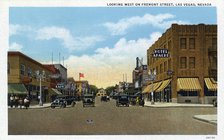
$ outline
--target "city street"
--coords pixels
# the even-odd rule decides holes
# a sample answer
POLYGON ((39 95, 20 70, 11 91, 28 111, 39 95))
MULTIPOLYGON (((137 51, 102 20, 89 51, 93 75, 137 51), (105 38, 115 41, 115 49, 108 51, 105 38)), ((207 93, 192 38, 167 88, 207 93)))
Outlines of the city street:
POLYGON ((52 108, 34 109, 21 109, 9 108, 8 113, 8 134, 11 135, 151 135, 149 134, 162 135, 208 135, 217 134, 217 125, 206 123, 193 119, 193 115, 213 114, 217 114, 216 108, 210 107, 195 107, 161 108, 141 107, 137 106, 123 107, 116 107, 115 100, 111 100, 108 102, 100 102, 99 98, 96 98, 96 107, 82 107, 82 102, 77 102, 76 107, 68 107, 63 109, 59 108, 51 109, 52 108))

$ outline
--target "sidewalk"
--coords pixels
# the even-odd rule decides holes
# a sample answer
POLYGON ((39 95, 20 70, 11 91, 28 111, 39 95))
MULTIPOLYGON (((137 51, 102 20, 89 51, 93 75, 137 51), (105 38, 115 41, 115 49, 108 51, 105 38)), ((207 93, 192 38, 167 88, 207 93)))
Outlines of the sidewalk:
POLYGON ((47 108, 51 106, 51 103, 44 103, 43 106, 38 105, 40 104, 34 105, 30 105, 30 107, 28 108, 32 109, 45 108, 47 108))
POLYGON ((194 115, 194 117, 193 118, 201 121, 213 124, 217 125, 217 114, 210 114, 206 115, 194 115))
POLYGON ((145 101, 145 106, 149 107, 160 108, 175 107, 213 107, 213 105, 211 104, 194 104, 188 103, 190 104, 182 103, 174 103, 168 102, 170 103, 164 102, 154 102, 153 106, 150 101, 145 101))

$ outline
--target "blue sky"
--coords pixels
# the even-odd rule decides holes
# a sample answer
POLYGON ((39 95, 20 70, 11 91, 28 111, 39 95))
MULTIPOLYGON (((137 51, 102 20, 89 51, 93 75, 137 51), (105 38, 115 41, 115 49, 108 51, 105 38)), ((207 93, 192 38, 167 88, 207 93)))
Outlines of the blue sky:
POLYGON ((79 72, 85 73, 85 79, 90 81, 90 83, 103 87, 117 83, 122 80, 122 73, 128 73, 128 80, 131 81, 131 72, 135 66, 135 57, 143 57, 146 64, 146 50, 164 31, 170 27, 171 23, 186 24, 197 24, 201 23, 210 24, 217 24, 216 12, 216 8, 210 7, 179 7, 165 7, 167 8, 157 7, 153 8, 137 7, 132 8, 122 7, 118 8, 112 7, 59 7, 55 8, 47 7, 19 7, 14 7, 9 10, 10 33, 9 42, 9 50, 18 50, 38 61, 45 63, 51 63, 51 56, 53 51, 54 60, 57 64, 59 60, 59 52, 64 59, 64 63, 68 68, 68 74, 76 79, 79 72), (113 80, 107 75, 113 75, 113 80))

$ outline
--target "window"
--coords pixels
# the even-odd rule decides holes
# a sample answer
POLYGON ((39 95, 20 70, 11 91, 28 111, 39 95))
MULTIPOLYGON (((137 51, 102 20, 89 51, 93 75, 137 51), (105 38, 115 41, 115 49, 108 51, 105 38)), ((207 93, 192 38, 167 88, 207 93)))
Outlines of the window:
POLYGON ((8 70, 7 68, 8 74, 10 74, 10 64, 8 62, 8 68, 7 66, 8 70))
POLYGON ((217 38, 212 38, 212 46, 213 48, 217 48, 217 38))
POLYGON ((189 68, 195 68, 195 57, 189 57, 189 68))
POLYGON ((30 67, 28 67, 27 70, 27 74, 30 78, 32 75, 32 71, 30 67))
POLYGON ((187 58, 185 57, 181 57, 180 60, 180 68, 187 68, 187 64, 186 61, 187 63, 187 58))
POLYGON ((180 49, 186 49, 186 38, 180 38, 180 49))
POLYGON ((25 65, 21 64, 20 67, 20 73, 21 75, 25 75, 25 65))
POLYGON ((189 41, 189 49, 195 49, 195 38, 190 38, 189 41))

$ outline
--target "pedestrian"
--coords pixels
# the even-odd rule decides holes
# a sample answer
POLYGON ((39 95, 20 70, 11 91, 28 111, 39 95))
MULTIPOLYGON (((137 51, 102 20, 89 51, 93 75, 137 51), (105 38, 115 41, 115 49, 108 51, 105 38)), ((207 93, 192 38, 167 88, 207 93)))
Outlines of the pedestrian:
POLYGON ((139 105, 139 97, 137 95, 136 101, 136 105, 139 105))
POLYGON ((24 105, 26 109, 28 109, 30 102, 28 97, 27 96, 24 100, 24 105))
POLYGON ((23 104, 23 100, 22 97, 20 97, 18 103, 19 101, 19 106, 21 110, 23 104))
POLYGON ((11 109, 13 107, 15 98, 14 97, 12 94, 10 97, 10 103, 11 109))
POLYGON ((16 94, 15 96, 15 103, 14 101, 15 108, 17 108, 19 103, 18 104, 19 98, 16 94))

